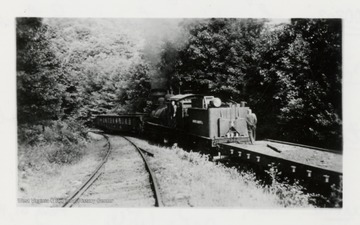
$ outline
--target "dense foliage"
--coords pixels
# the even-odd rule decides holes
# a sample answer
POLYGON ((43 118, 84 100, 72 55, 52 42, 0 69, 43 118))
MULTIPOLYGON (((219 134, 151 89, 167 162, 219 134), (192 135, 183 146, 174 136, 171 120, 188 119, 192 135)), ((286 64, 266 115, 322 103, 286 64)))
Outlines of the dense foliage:
POLYGON ((66 75, 68 85, 65 100, 64 109, 67 115, 89 121, 97 114, 119 111, 129 110, 134 111, 141 111, 150 90, 148 70, 148 64, 143 58, 140 51, 140 47, 124 34, 121 31, 111 30, 111 23, 105 26, 110 21, 92 20, 62 20, 52 20, 48 21, 55 32, 55 37, 51 40, 56 49, 57 56, 61 61, 61 69, 66 75))
POLYGON ((341 20, 301 19, 291 20, 291 23, 274 26, 268 25, 266 20, 244 19, 209 19, 207 20, 194 20, 186 21, 182 24, 184 32, 188 34, 187 41, 184 45, 172 44, 165 44, 160 67, 169 78, 170 84, 174 90, 189 91, 207 94, 214 94, 226 99, 231 99, 237 101, 246 100, 259 116, 259 136, 286 140, 340 149, 342 144, 341 71, 341 20))
POLYGON ((17 20, 17 83, 18 105, 18 115, 19 123, 41 123, 47 120, 54 119, 58 116, 61 110, 61 95, 63 88, 58 81, 60 77, 57 72, 58 62, 50 46, 49 41, 46 36, 48 27, 43 25, 40 19, 34 18, 21 18, 17 20))
POLYGON ((111 30, 114 24, 106 20, 58 19, 21 18, 17 19, 17 79, 18 101, 18 114, 19 126, 24 129, 31 126, 42 125, 44 130, 46 126, 50 126, 52 120, 76 120, 89 123, 95 115, 103 113, 127 111, 142 111, 146 104, 146 99, 150 90, 149 66, 143 57, 137 42, 129 38, 123 33, 119 31, 115 32, 111 30))

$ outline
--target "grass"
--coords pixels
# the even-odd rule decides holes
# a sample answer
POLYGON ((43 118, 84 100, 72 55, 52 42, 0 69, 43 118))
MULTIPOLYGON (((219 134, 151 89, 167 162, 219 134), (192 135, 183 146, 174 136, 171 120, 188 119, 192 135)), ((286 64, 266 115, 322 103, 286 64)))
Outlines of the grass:
POLYGON ((155 153, 155 157, 150 159, 151 166, 154 170, 160 186, 164 200, 166 206, 186 207, 190 206, 197 207, 237 207, 258 208, 291 207, 314 207, 311 203, 311 196, 306 194, 301 191, 301 186, 297 185, 284 184, 274 181, 270 186, 263 186, 256 180, 254 174, 247 172, 240 173, 236 168, 228 168, 220 164, 216 164, 208 160, 207 157, 195 152, 187 152, 180 148, 176 147, 168 148, 150 145, 145 141, 137 139, 133 139, 139 146, 155 153))
POLYGON ((279 197, 278 201, 282 206, 287 207, 296 207, 311 206, 315 204, 315 199, 314 201, 315 194, 304 193, 304 187, 300 185, 298 181, 293 182, 291 184, 285 180, 279 182, 279 175, 277 171, 276 167, 272 167, 267 171, 266 171, 269 175, 271 179, 271 185, 265 185, 264 189, 269 193, 274 194, 279 197))
POLYGON ((73 192, 94 169, 102 157, 106 141, 103 139, 99 141, 90 141, 76 145, 72 148, 67 148, 67 146, 57 143, 41 142, 34 145, 30 145, 20 144, 18 150, 18 203, 26 203, 19 205, 26 206, 60 206, 63 201, 73 192))

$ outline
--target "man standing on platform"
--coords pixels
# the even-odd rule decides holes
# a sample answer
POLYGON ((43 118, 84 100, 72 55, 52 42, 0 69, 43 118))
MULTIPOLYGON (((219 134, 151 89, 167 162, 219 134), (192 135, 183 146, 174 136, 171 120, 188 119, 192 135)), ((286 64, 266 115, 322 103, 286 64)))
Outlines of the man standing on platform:
POLYGON ((251 109, 248 109, 248 113, 246 117, 247 125, 250 141, 253 145, 255 143, 256 135, 256 130, 257 118, 255 114, 253 113, 252 113, 251 109))

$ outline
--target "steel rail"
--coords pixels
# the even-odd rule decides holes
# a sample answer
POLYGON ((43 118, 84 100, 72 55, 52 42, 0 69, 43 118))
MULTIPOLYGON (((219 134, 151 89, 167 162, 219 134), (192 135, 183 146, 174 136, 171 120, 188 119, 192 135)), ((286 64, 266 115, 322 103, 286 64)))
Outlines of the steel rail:
POLYGON ((79 199, 86 190, 99 178, 102 173, 101 168, 102 170, 103 166, 107 161, 111 152, 111 145, 108 137, 107 136, 102 134, 104 136, 108 143, 107 142, 108 148, 107 153, 102 161, 97 167, 86 181, 69 197, 62 206, 63 207, 72 207, 79 199))
POLYGON ((154 157, 154 153, 150 152, 150 151, 140 148, 139 148, 141 151, 148 155, 152 157, 154 157))
POLYGON ((322 148, 318 147, 311 146, 295 143, 282 141, 270 139, 265 139, 265 141, 273 142, 274 143, 285 144, 294 146, 307 148, 321 151, 326 152, 337 154, 342 154, 342 152, 340 151, 329 149, 322 148))
POLYGON ((132 142, 131 140, 124 136, 121 136, 133 145, 141 156, 144 162, 146 170, 147 170, 150 176, 150 180, 153 192, 154 192, 155 204, 156 207, 164 207, 164 205, 160 194, 160 190, 159 185, 157 181, 154 173, 150 168, 146 159, 143 153, 142 154, 143 149, 141 149, 132 142))

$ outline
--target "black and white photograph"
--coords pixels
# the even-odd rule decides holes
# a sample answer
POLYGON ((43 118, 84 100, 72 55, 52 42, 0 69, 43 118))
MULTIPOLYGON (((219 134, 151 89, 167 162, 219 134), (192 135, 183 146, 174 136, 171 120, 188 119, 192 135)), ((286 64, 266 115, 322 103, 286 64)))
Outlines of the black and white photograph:
POLYGON ((282 19, 240 18, 119 19, 113 18, 33 18, 16 18, 18 153, 18 206, 45 207, 232 207, 255 208, 342 208, 342 201, 342 20, 338 18, 327 19, 297 18, 282 19))
POLYGON ((0 224, 58 225, 63 224, 86 225, 96 224, 167 225, 228 225, 232 224, 267 225, 317 225, 360 224, 359 175, 360 103, 359 99, 360 4, 353 0, 336 1, 230 0, 219 1, 215 0, 105 0, 101 1, 69 0, 13 0, 0 6, 0 92, 0 142, 2 147, 0 159, 0 224))

